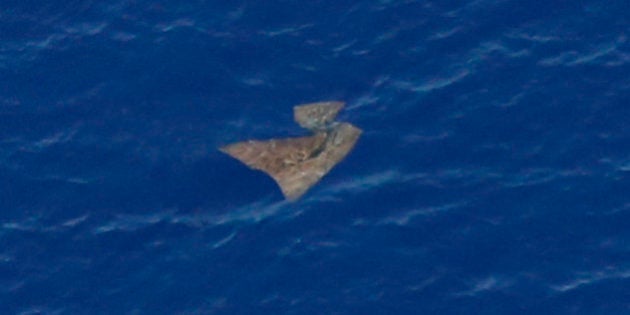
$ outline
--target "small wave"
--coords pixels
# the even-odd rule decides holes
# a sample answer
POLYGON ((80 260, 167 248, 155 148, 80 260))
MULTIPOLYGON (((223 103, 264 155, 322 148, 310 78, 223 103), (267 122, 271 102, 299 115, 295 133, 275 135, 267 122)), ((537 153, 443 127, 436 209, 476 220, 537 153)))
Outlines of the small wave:
POLYGON ((491 291, 495 291, 507 288, 513 284, 513 281, 503 276, 492 275, 485 278, 475 280, 470 283, 468 289, 454 294, 458 297, 465 296, 474 296, 491 291))
POLYGON ((175 20, 168 23, 162 23, 155 25, 154 29, 160 32, 169 32, 171 31, 179 28, 194 27, 196 23, 193 19, 187 18, 181 18, 175 20))
POLYGON ((83 36, 93 36, 101 33, 108 25, 107 23, 103 22, 96 22, 92 23, 79 23, 64 27, 64 30, 69 34, 75 34, 83 36))
POLYGON ((33 142, 30 144, 22 146, 22 150, 26 151, 35 152, 40 151, 58 144, 67 143, 73 139, 78 130, 76 128, 72 128, 72 129, 61 131, 56 132, 43 138, 33 142))
POLYGON ((115 231, 133 231, 165 221, 172 217, 172 212, 157 212, 159 213, 154 213, 142 215, 136 215, 122 214, 116 215, 116 218, 98 227, 93 230, 94 234, 100 234, 115 231))
POLYGON ((609 43, 599 45, 597 48, 585 52, 573 51, 566 51, 552 57, 545 58, 539 61, 538 64, 544 66, 565 66, 570 67, 582 65, 594 65, 617 66, 625 65, 630 62, 630 54, 622 51, 619 48, 620 44, 626 42, 625 37, 621 37, 623 38, 609 43))
POLYGON ((346 193, 350 193, 355 194, 374 189, 381 186, 390 184, 404 179, 403 175, 397 171, 393 170, 387 170, 379 172, 356 177, 351 180, 347 180, 329 187, 325 189, 326 193, 323 195, 346 193))
POLYGON ((222 247, 226 244, 230 242, 236 236, 236 232, 232 232, 232 233, 225 237, 215 242, 212 246, 212 248, 216 249, 217 248, 222 247))
POLYGON ((578 289, 584 286, 592 285, 598 283, 602 281, 611 280, 619 280, 626 279, 630 278, 630 270, 618 270, 614 268, 606 268, 602 270, 598 270, 590 272, 586 272, 578 273, 574 279, 568 282, 562 284, 552 285, 551 287, 554 291, 562 293, 578 289))
POLYGON ((421 216, 431 216, 465 206, 468 203, 464 202, 459 203, 452 203, 443 205, 424 207, 422 208, 404 211, 396 215, 387 217, 383 219, 379 220, 377 224, 381 225, 387 225, 391 224, 403 226, 408 225, 411 220, 416 217, 421 216))
POLYGON ((462 31, 463 28, 461 26, 457 26, 446 30, 436 32, 432 35, 428 37, 428 40, 439 40, 448 38, 462 31))
MULTIPOLYGON (((284 201, 270 203, 262 201, 258 201, 233 209, 226 213, 217 214, 213 213, 197 214, 176 214, 174 210, 168 210, 139 215, 135 214, 118 214, 112 219, 93 229, 93 234, 98 234, 121 231, 127 232, 143 229, 153 225, 162 223, 179 224, 194 228, 252 222, 255 223, 271 217, 278 217, 284 210, 289 208, 290 202, 284 201)), ((290 213, 286 213, 288 218, 294 217, 301 214, 300 210, 293 209, 290 213)))
POLYGON ((63 314, 65 310, 63 309, 52 309, 48 307, 42 306, 33 306, 25 309, 19 312, 18 315, 31 315, 48 314, 52 315, 63 314))
POLYGON ((125 32, 115 32, 111 35, 111 39, 116 40, 114 41, 126 42, 130 41, 136 38, 138 36, 136 35, 131 33, 125 32))
POLYGON ((90 217, 87 213, 73 218, 66 219, 59 223, 58 222, 46 222, 43 217, 33 216, 20 221, 16 221, 3 223, 0 227, 5 230, 9 231, 24 232, 38 232, 40 233, 57 232, 61 230, 66 230, 78 226, 83 223, 90 217))
POLYGON ((449 86, 455 83, 460 81, 469 75, 470 75, 470 71, 466 69, 460 69, 452 74, 445 77, 433 78, 419 82, 405 81, 394 81, 393 84, 394 87, 399 89, 406 90, 414 92, 429 92, 435 90, 441 89, 449 86))
POLYGON ((284 35, 288 35, 295 36, 300 35, 300 31, 310 28, 311 28, 315 25, 313 24, 305 24, 297 26, 282 28, 281 29, 267 30, 262 30, 258 32, 260 34, 267 37, 275 37, 284 35))
POLYGON ((579 177, 589 175, 586 172, 578 169, 574 170, 562 170, 538 168, 534 168, 521 171, 519 173, 507 176, 502 181, 503 185, 507 187, 520 187, 537 185, 550 182, 559 179, 563 179, 569 177, 579 177))

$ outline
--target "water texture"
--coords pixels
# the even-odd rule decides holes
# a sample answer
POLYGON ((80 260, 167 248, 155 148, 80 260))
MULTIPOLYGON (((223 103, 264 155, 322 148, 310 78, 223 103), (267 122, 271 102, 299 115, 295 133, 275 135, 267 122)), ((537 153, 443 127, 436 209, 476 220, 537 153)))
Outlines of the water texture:
POLYGON ((630 314, 630 5, 629 1, 224 1, 122 0, 16 1, 0 1, 0 314, 630 314), (323 100, 342 100, 348 103, 340 118, 365 130, 354 151, 298 202, 286 203, 274 182, 263 173, 252 171, 215 149, 235 141, 305 134, 292 120, 292 105, 323 100))

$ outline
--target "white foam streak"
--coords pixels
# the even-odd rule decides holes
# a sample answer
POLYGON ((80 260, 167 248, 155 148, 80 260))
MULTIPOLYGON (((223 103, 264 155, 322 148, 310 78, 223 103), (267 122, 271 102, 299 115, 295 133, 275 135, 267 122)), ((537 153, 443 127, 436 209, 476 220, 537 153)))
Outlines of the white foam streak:
MULTIPOLYGON (((198 215, 184 214, 177 214, 172 210, 167 210, 140 215, 118 214, 111 220, 93 230, 94 234, 122 231, 134 231, 164 222, 172 224, 181 224, 195 228, 203 228, 209 226, 214 226, 244 223, 255 223, 268 218, 277 216, 290 204, 284 201, 274 203, 256 202, 231 210, 227 213, 217 214, 210 213, 198 215)), ((288 217, 293 217, 301 214, 301 211, 292 211, 288 217)), ((230 241, 227 238, 225 242, 230 241)))
POLYGON ((618 280, 630 278, 630 270, 618 270, 615 268, 610 268, 610 267, 602 270, 598 270, 590 272, 584 272, 577 274, 575 279, 563 284, 553 285, 551 287, 554 291, 561 292, 566 292, 578 289, 584 286, 596 284, 599 282, 609 280, 618 280))
POLYGON ((487 277, 473 281, 470 285, 469 289, 457 293, 454 295, 460 297, 463 296, 475 296, 482 293, 504 289, 512 285, 513 281, 502 276, 491 275, 487 277))
POLYGON ((602 64, 606 66, 618 66, 626 64, 630 62, 630 55, 619 48, 621 46, 625 43, 626 39, 623 36, 614 41, 597 45, 594 49, 582 52, 574 50, 562 52, 555 56, 544 58, 537 63, 542 66, 566 66, 570 67, 584 65, 593 65, 602 64))
POLYGON ((419 216, 432 216, 441 213, 449 211, 453 209, 460 208, 468 203, 462 202, 460 203, 454 203, 442 205, 434 206, 423 207, 418 209, 408 210, 396 215, 387 217, 381 220, 377 224, 387 225, 391 224, 403 226, 409 224, 410 221, 419 216))
POLYGON ((406 90, 414 92, 429 92, 435 90, 441 89, 449 86, 463 79, 469 75, 470 71, 466 69, 461 69, 445 77, 432 78, 418 82, 406 81, 394 81, 393 84, 394 87, 402 90, 406 90))

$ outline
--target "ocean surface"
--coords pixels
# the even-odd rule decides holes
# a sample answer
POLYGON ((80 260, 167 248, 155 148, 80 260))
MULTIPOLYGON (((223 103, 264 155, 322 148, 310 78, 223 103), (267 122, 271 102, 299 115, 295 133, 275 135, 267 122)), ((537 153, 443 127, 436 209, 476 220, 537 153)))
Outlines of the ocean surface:
POLYGON ((586 1, 385 1, 288 1, 4 0, 0 2, 0 314, 630 314, 630 4, 629 0, 586 1), (348 104, 338 117, 365 130, 355 149, 300 200, 287 203, 273 180, 218 151, 217 147, 238 141, 307 134, 293 121, 293 105, 324 100, 342 100, 348 104))

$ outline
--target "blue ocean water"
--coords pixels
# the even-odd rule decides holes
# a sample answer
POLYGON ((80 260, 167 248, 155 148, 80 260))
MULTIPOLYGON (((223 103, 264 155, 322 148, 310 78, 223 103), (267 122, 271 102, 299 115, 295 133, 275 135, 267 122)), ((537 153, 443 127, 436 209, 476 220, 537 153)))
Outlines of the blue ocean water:
POLYGON ((23 1, 0 1, 0 314, 630 314, 630 14, 630 2, 624 1, 321 1, 172 1, 115 0, 23 1), (292 120, 293 105, 322 100, 343 100, 348 103, 340 118, 365 130, 354 151, 298 202, 286 203, 272 179, 215 150, 219 146, 238 141, 305 134, 292 120))

